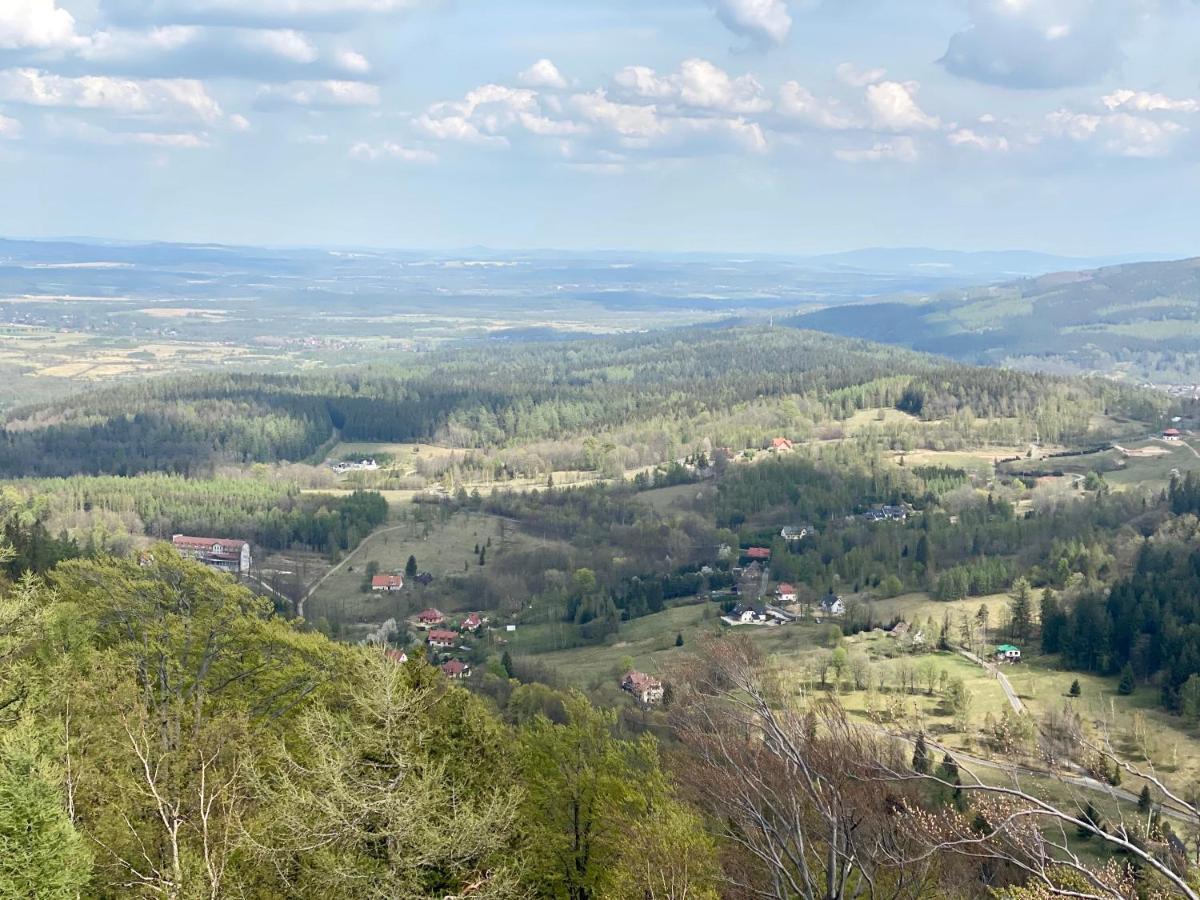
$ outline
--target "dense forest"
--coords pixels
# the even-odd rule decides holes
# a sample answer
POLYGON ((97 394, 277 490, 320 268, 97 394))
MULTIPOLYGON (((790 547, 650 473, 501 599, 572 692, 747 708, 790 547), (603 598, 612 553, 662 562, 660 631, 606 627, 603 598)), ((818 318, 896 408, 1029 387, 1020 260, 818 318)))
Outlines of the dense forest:
POLYGON ((353 372, 294 375, 199 374, 119 385, 50 406, 15 409, 0 434, 0 475, 12 477, 161 472, 204 475, 220 464, 304 459, 313 455, 336 433, 346 440, 409 442, 434 440, 458 448, 499 448, 569 440, 572 468, 599 468, 607 460, 583 439, 610 445, 621 463, 664 463, 706 441, 715 446, 752 447, 782 430, 795 437, 864 408, 895 407, 940 424, 920 430, 924 440, 951 441, 965 436, 992 441, 1060 440, 1088 433, 1096 416, 1107 412, 1155 422, 1166 408, 1165 399, 1103 381, 1086 382, 961 366, 917 354, 791 329, 732 328, 683 331, 534 346, 479 346, 418 356, 405 363, 353 372))
POLYGON ((1071 667, 1108 674, 1121 673, 1129 690, 1139 683, 1156 685, 1163 705, 1183 714, 1190 724, 1200 723, 1200 552, 1196 548, 1200 530, 1195 516, 1200 512, 1200 481, 1193 472, 1172 482, 1167 501, 1178 517, 1166 521, 1139 548, 1130 572, 1118 578, 1109 590, 1090 592, 1069 606, 1051 601, 1042 613, 1042 644, 1046 652, 1058 652, 1071 667))
POLYGON ((490 661, 475 693, 453 684, 418 654, 400 665, 374 647, 351 647, 296 630, 235 582, 161 547, 140 562, 109 557, 61 562, 43 581, 30 576, 0 591, 0 897, 58 898, 81 896, 435 898, 612 900, 759 896, 849 898, 862 893, 912 900, 931 896, 1041 898, 1045 888, 1097 884, 1117 898, 1127 870, 1054 862, 1035 840, 1041 822, 1078 824, 1139 864, 1138 882, 1152 894, 1186 882, 1156 823, 1133 834, 1023 796, 992 797, 966 782, 949 753, 937 764, 888 736, 849 726, 834 706, 812 706, 806 715, 785 717, 765 663, 745 641, 714 640, 674 675, 660 739, 649 734, 643 715, 607 712, 503 659, 490 661))
POLYGON ((178 475, 150 474, 127 478, 112 476, 17 481, 0 490, 0 514, 9 509, 54 534, 67 533, 89 553, 128 549, 130 536, 142 535, 168 540, 175 533, 235 535, 265 549, 309 549, 327 554, 352 548, 388 518, 388 505, 379 493, 359 491, 343 496, 302 492, 294 482, 243 477, 189 479, 178 475))

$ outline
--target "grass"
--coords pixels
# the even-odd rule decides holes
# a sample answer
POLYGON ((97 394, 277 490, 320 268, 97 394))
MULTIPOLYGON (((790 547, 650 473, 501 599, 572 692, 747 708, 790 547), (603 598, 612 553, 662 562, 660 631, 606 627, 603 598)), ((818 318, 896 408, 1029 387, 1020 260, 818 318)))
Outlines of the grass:
POLYGON ((924 592, 917 592, 886 599, 871 601, 877 619, 888 622, 895 614, 910 623, 922 626, 931 617, 938 626, 942 623, 944 615, 948 612, 955 627, 964 613, 973 620, 981 605, 987 605, 991 615, 991 622, 998 623, 1001 611, 1006 610, 1009 599, 1007 594, 998 594, 967 598, 953 601, 936 601, 924 592))
POLYGON ((639 500, 649 505, 658 512, 664 514, 691 509, 700 495, 709 496, 715 492, 715 483, 709 482, 700 484, 683 484, 660 488, 655 488, 641 492, 637 495, 639 500))
POLYGON ((412 517, 386 525, 367 538, 347 561, 324 581, 306 602, 305 615, 310 620, 321 618, 353 628, 380 623, 391 617, 402 619, 428 606, 437 606, 448 612, 454 611, 459 601, 450 581, 452 576, 479 569, 474 547, 492 542, 485 553, 492 560, 509 551, 540 546, 545 542, 526 534, 505 519, 480 513, 456 512, 442 522, 434 511, 428 511, 425 522, 412 517), (381 573, 403 572, 409 555, 414 556, 421 571, 428 571, 436 577, 430 586, 421 586, 409 581, 400 592, 377 594, 361 592, 366 565, 373 560, 381 573))
POLYGON ((675 660, 692 651, 695 641, 704 634, 719 631, 718 607, 714 604, 703 603, 675 607, 621 624, 615 640, 610 643, 539 653, 538 648, 545 645, 545 638, 557 623, 546 626, 519 626, 517 633, 505 636, 510 638, 509 651, 514 654, 537 653, 538 660, 557 670, 566 681, 581 688, 589 687, 615 673, 627 656, 632 658, 636 669, 653 674, 663 674, 675 660), (684 636, 684 645, 676 648, 675 640, 678 633, 684 636))

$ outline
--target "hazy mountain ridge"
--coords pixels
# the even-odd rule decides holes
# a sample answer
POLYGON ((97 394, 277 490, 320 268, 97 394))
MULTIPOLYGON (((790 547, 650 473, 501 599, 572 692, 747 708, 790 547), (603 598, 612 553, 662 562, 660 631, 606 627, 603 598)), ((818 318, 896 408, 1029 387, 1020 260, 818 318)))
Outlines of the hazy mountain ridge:
POLYGON ((789 320, 788 324, 905 346, 973 362, 1055 370, 1096 372, 1164 383, 1200 382, 1200 257, 1166 262, 1137 262, 1088 270, 1059 272, 985 287, 945 291, 920 300, 899 300, 826 309, 789 320))

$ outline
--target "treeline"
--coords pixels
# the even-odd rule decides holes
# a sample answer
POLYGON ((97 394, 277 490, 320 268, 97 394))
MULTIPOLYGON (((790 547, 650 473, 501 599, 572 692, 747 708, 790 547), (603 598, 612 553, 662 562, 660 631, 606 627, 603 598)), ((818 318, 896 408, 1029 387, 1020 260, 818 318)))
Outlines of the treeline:
POLYGON ((1138 535, 1138 520, 1148 514, 1147 499, 1132 493, 1083 495, 1036 512, 1018 513, 1002 486, 989 494, 958 482, 953 470, 893 468, 845 443, 812 457, 797 455, 732 469, 720 482, 713 505, 718 523, 737 529, 742 545, 759 544, 772 547, 771 576, 808 587, 811 599, 829 589, 891 596, 905 591, 928 590, 936 599, 951 600, 1006 591, 1018 575, 1025 574, 1038 583, 1063 587, 1075 577, 1090 585, 1108 581, 1115 575, 1113 549, 1121 540, 1138 535), (913 512, 903 521, 868 522, 860 513, 878 504, 903 504, 913 512), (783 525, 814 525, 816 533, 799 542, 786 542, 778 534, 783 525))
POLYGON ((682 878, 688 896, 716 900, 718 853, 700 814, 682 800, 666 775, 654 739, 620 733, 615 713, 596 710, 580 695, 488 676, 508 698, 502 709, 450 683, 420 657, 398 666, 376 649, 352 648, 293 628, 235 582, 164 550, 141 562, 109 558, 61 564, 46 583, 26 582, 0 591, 0 846, 0 895, 7 897, 131 896, 348 898, 469 896, 486 900, 539 896, 641 897, 663 870, 682 878))
POLYGON ((264 549, 308 549, 326 553, 352 549, 388 518, 388 504, 380 493, 360 491, 343 496, 303 492, 294 482, 226 477, 194 480, 176 475, 152 474, 126 478, 113 476, 34 480, 14 483, 7 489, 9 505, 18 504, 52 532, 67 534, 89 553, 123 548, 130 533, 165 539, 177 533, 238 537, 264 549))
MULTIPOLYGON (((459 448, 498 449, 609 433, 615 450, 656 442, 650 431, 669 435, 650 462, 667 462, 682 445, 691 449, 705 441, 770 439, 769 429, 786 427, 794 433, 868 408, 896 406, 927 419, 946 418, 943 428, 970 434, 986 418, 998 436, 1055 440, 1088 432, 1093 416, 1108 410, 1155 419, 1167 402, 1120 386, 961 366, 913 353, 796 329, 695 329, 558 344, 478 346, 419 357, 402 366, 369 368, 358 372, 293 375, 200 374, 119 385, 58 404, 16 410, 0 433, 0 476, 133 475, 150 470, 197 475, 220 464, 303 459, 315 453, 336 432, 347 440, 408 442, 433 440, 459 448)), ((602 469, 610 456, 603 443, 574 448, 578 468, 602 469)))
POLYGON ((1183 517, 1165 521, 1150 539, 1142 541, 1130 574, 1116 580, 1107 591, 1090 591, 1071 604, 1046 597, 1042 612, 1042 646, 1047 653, 1060 653, 1068 666, 1109 675, 1123 674, 1124 691, 1145 683, 1157 688, 1162 706, 1185 714, 1193 725, 1200 721, 1200 550, 1196 549, 1194 506, 1197 482, 1193 472, 1171 484, 1168 501, 1183 517))
MULTIPOLYGON (((377 648, 351 647, 294 628, 236 582, 161 548, 139 561, 107 557, 63 562, 46 577, 0 588, 0 895, 7 897, 151 897, 432 898, 617 900, 663 897, 781 896, 779 884, 812 885, 787 895, 849 898, 859 883, 896 900, 1000 895, 1027 900, 1082 884, 1129 884, 1133 874, 1111 864, 1105 870, 1067 869, 1036 846, 1045 802, 1027 810, 1004 798, 1001 816, 986 794, 960 789, 959 764, 951 754, 934 758, 921 735, 915 746, 853 725, 828 701, 786 718, 781 682, 747 641, 705 642, 665 688, 658 712, 624 698, 622 712, 599 710, 525 660, 491 657, 471 677, 476 693, 450 681, 418 653, 401 665, 377 648), (651 729, 672 740, 666 754, 651 729)), ((1139 883, 1161 896, 1172 870, 1144 851, 1139 883)))

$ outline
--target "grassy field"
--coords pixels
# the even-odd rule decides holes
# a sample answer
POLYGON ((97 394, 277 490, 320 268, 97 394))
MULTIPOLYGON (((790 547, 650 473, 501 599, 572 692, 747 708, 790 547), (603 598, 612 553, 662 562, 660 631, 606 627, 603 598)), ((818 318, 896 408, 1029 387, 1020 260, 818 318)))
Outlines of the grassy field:
POLYGON ((650 673, 662 674, 673 661, 689 651, 697 638, 706 633, 715 633, 720 629, 717 605, 704 603, 670 608, 658 613, 622 623, 613 643, 547 652, 538 651, 553 644, 556 623, 542 626, 521 626, 516 633, 506 635, 510 640, 508 648, 512 654, 538 653, 538 660, 557 670, 565 680, 582 688, 588 688, 616 672, 625 657, 633 658, 635 668, 650 673), (675 647, 675 639, 681 633, 684 639, 684 647, 675 647))
POLYGON ((699 499, 715 494, 715 483, 710 481, 702 484, 683 484, 647 490, 638 494, 638 499, 646 503, 660 513, 666 514, 692 508, 699 499))
POLYGON ((456 512, 443 521, 434 510, 429 510, 425 522, 410 516, 381 528, 365 540, 356 551, 324 580, 306 602, 305 616, 312 621, 322 618, 354 628, 377 624, 391 617, 402 619, 428 606, 437 606, 449 612, 457 607, 457 594, 447 582, 449 577, 480 568, 474 549, 477 544, 487 547, 487 556, 493 560, 509 551, 540 546, 544 543, 520 531, 511 523, 497 517, 478 513, 456 512), (382 594, 363 593, 361 587, 368 562, 376 562, 381 573, 402 572, 410 555, 414 556, 420 570, 430 572, 436 578, 429 587, 408 582, 402 591, 382 594))

